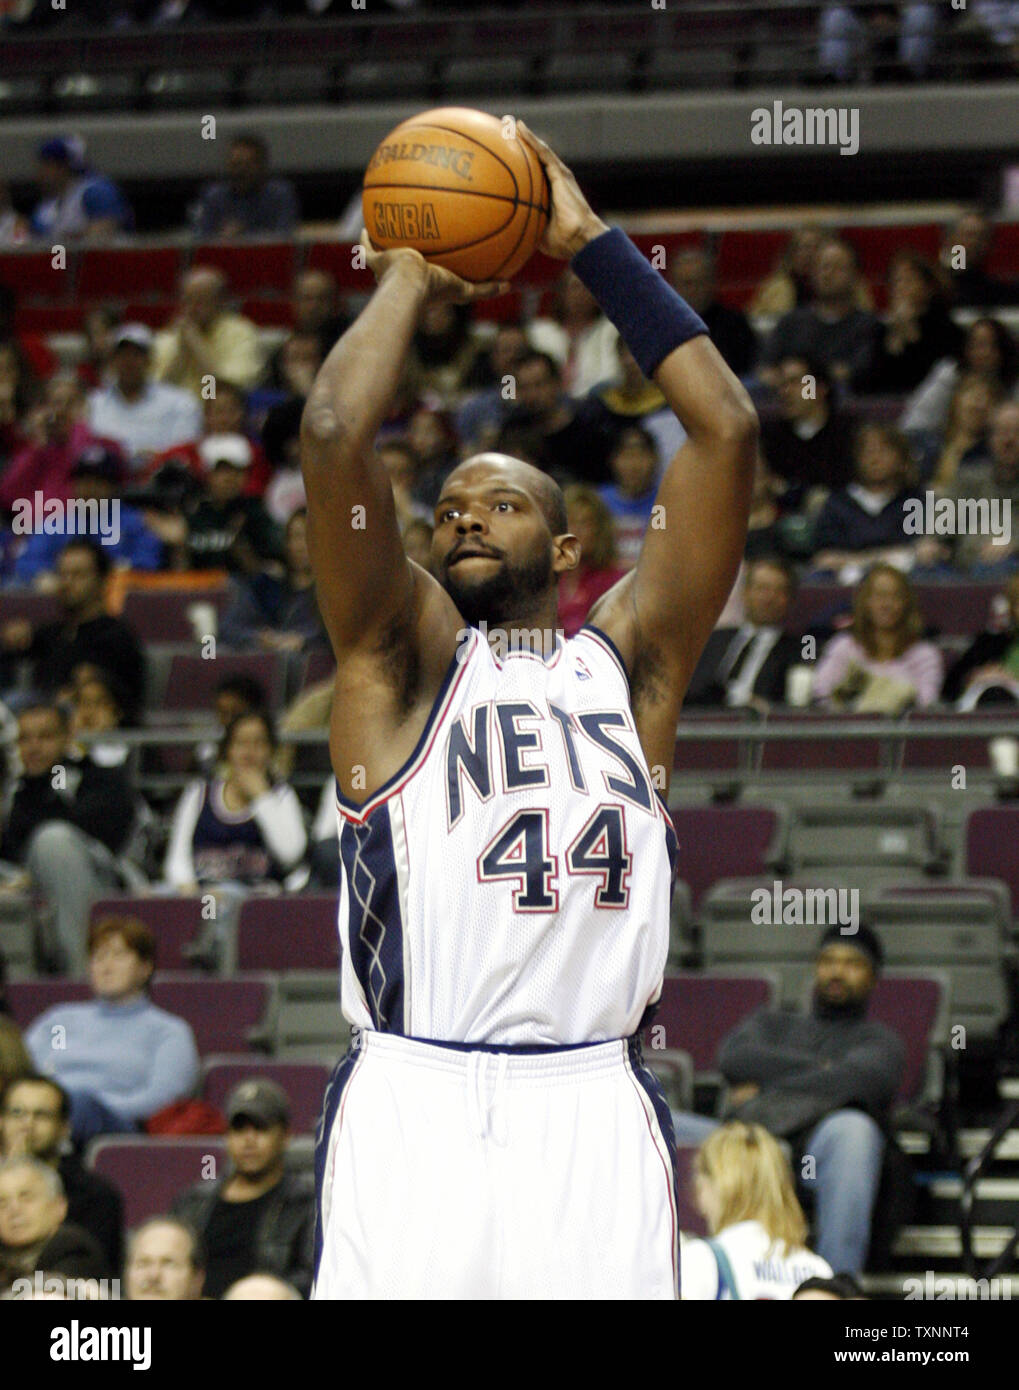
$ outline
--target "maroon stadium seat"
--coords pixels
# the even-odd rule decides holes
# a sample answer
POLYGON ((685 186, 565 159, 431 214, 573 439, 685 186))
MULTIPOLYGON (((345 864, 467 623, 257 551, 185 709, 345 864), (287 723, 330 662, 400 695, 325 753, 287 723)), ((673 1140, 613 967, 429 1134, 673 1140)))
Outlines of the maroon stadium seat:
POLYGON ((369 293, 373 283, 371 273, 365 269, 355 269, 352 264, 352 243, 345 241, 314 242, 309 248, 305 268, 325 271, 334 277, 340 289, 344 291, 354 290, 369 293))
POLYGON ((83 300, 122 300, 130 298, 174 298, 179 270, 179 253, 176 247, 152 247, 144 249, 123 248, 115 249, 88 248, 82 252, 76 290, 77 296, 83 300))
POLYGON ((685 773, 712 772, 737 772, 741 767, 739 731, 745 732, 752 719, 744 710, 723 708, 708 712, 698 709, 683 713, 682 724, 683 728, 695 729, 698 723, 715 724, 728 724, 733 726, 733 737, 720 739, 677 738, 675 745, 673 763, 674 771, 685 773))
POLYGON ((184 1019, 191 1025, 201 1055, 246 1051, 250 1048, 253 1032, 257 1032, 268 1011, 275 982, 270 977, 253 975, 216 980, 199 974, 158 974, 152 983, 151 998, 157 1006, 184 1019))
MULTIPOLYGON (((679 1049, 690 1054, 697 1074, 715 1070, 718 1047, 726 1035, 755 1010, 773 1004, 776 992, 774 980, 764 975, 709 975, 697 972, 682 972, 665 975, 661 1001, 650 1028, 664 1027, 664 1045, 671 1050, 679 1049)), ((646 1030, 644 1051, 647 1062, 653 1069, 655 1052, 648 1039, 646 1030)))
POLYGON ((695 1197, 694 1164, 697 1148, 691 1145, 679 1145, 676 1153, 678 1182, 677 1199, 677 1216, 680 1230, 688 1234, 705 1237, 709 1234, 705 1220, 696 1205, 695 1197))
POLYGON ((192 259, 192 267, 213 266, 221 270, 226 277, 230 294, 244 296, 254 294, 264 296, 273 292, 290 297, 295 267, 295 245, 291 242, 240 245, 207 244, 196 247, 192 259))
POLYGON ((171 299, 163 299, 130 303, 124 308, 123 316, 125 321, 140 322, 147 325, 155 331, 165 328, 176 313, 176 302, 171 299))
POLYGON ((800 632, 816 624, 829 624, 835 616, 851 613, 853 590, 849 588, 834 584, 808 584, 800 587, 795 597, 787 622, 788 631, 800 632))
POLYGON ((334 675, 336 668, 335 658, 331 650, 327 648, 316 648, 307 655, 302 673, 300 678, 301 682, 300 689, 302 693, 312 686, 318 684, 334 675))
POLYGON ((93 1141, 86 1153, 86 1165, 116 1186, 124 1196, 124 1223, 129 1230, 150 1217, 168 1213, 175 1198, 191 1185, 209 1177, 208 1157, 213 1156, 216 1162, 216 1177, 222 1173, 228 1160, 226 1146, 221 1136, 209 1135, 180 1138, 107 1137, 93 1141))
POLYGON ((157 963, 160 970, 187 971, 192 965, 182 949, 199 935, 202 925, 202 897, 126 897, 104 899, 94 904, 90 915, 92 923, 105 916, 132 916, 138 918, 151 928, 157 939, 157 963))
POLYGON ((257 679, 266 692, 269 708, 278 708, 283 700, 285 664, 278 653, 253 653, 219 652, 214 660, 207 660, 198 655, 176 655, 172 659, 162 706, 167 710, 192 710, 211 709, 214 689, 220 680, 227 675, 245 674, 257 679))
MULTIPOLYGON (((758 769, 767 771, 820 769, 855 770, 879 770, 882 765, 882 751, 880 738, 847 738, 836 732, 829 737, 811 739, 773 738, 761 741, 758 769)), ((773 708, 767 715, 766 726, 773 730, 801 730, 810 727, 811 723, 829 723, 844 718, 858 722, 879 720, 880 716, 834 714, 830 711, 816 712, 773 708)))
POLYGON ((986 627, 991 614, 992 600, 1001 590, 1001 586, 996 584, 953 583, 916 585, 918 602, 925 621, 942 634, 972 636, 986 627))
POLYGON ((1011 913, 1014 918, 1019 912, 1019 806, 986 806, 971 812, 965 824, 965 858, 964 871, 968 876, 996 878, 1006 883, 1011 895, 1011 913))
POLYGON ((914 711, 907 716, 905 732, 913 722, 949 725, 961 718, 974 721, 986 728, 986 732, 965 736, 947 733, 943 736, 906 739, 903 766, 908 769, 949 768, 960 763, 970 770, 989 768, 989 741, 995 737, 1015 734, 1017 725, 1015 706, 975 709, 964 716, 954 711, 914 711))
POLYGON ((293 328, 294 316, 292 305, 288 300, 255 298, 245 299, 242 308, 242 313, 259 327, 277 327, 289 329, 293 328))
POLYGON ((947 1003, 943 983, 934 976, 898 976, 885 972, 877 981, 870 999, 868 1017, 883 1023, 900 1036, 906 1047, 906 1066, 897 1097, 900 1102, 913 1101, 921 1097, 927 1071, 929 1050, 933 1042, 937 1042, 943 1009, 947 1003))
POLYGON ((694 906, 708 887, 719 879, 763 875, 771 863, 771 856, 783 848, 778 842, 784 831, 783 816, 777 809, 759 805, 721 806, 676 806, 670 810, 678 841, 677 875, 689 885, 694 906))
POLYGON ((1009 280, 1014 279, 1019 261, 1019 222, 1000 223, 993 231, 989 253, 985 269, 991 275, 1009 280))
POLYGON ((194 633, 187 613, 194 603, 212 603, 221 613, 228 597, 229 590, 224 586, 199 590, 164 591, 128 590, 121 616, 143 642, 181 643, 194 641, 194 633))
POLYGON ((19 332, 41 335, 77 333, 83 330, 85 310, 80 303, 71 304, 19 305, 16 311, 16 326, 19 332))
POLYGON ((49 250, 36 251, 12 252, 0 254, 0 284, 6 285, 15 290, 20 300, 43 300, 51 302, 64 302, 72 285, 73 271, 70 266, 64 269, 55 269, 52 264, 53 258, 49 250))
POLYGON ((55 596, 4 589, 2 613, 4 622, 20 619, 26 619, 35 626, 47 623, 56 619, 59 615, 59 607, 55 596))
POLYGON ((89 984, 83 980, 72 980, 47 977, 10 981, 5 988, 13 1019, 20 1029, 25 1030, 37 1017, 51 1008, 66 1003, 82 1002, 92 997, 89 984))
POLYGON ((903 249, 911 249, 932 261, 936 259, 943 231, 939 224, 928 223, 905 226, 856 226, 844 228, 841 234, 856 250, 862 274, 870 280, 884 278, 894 252, 903 249))
POLYGON ((238 920, 238 968, 242 970, 336 970, 339 962, 339 943, 337 921, 337 899, 335 895, 287 896, 281 898, 251 897, 242 903, 238 920))
POLYGON ((297 1133, 313 1132, 317 1127, 321 1112, 324 1093, 331 1072, 328 1067, 319 1063, 274 1061, 255 1055, 222 1055, 209 1058, 204 1067, 203 1098, 225 1115, 226 1101, 232 1089, 242 1081, 254 1076, 274 1081, 285 1091, 290 1101, 292 1130, 297 1133))

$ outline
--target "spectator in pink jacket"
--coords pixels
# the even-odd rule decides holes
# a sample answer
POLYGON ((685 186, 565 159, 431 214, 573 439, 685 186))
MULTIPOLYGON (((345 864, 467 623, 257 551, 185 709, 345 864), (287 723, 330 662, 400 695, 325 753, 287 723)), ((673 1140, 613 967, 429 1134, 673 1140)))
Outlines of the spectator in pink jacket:
POLYGON ((47 498, 66 500, 73 495, 72 473, 75 463, 88 446, 98 442, 107 443, 118 456, 120 451, 112 441, 102 441, 93 435, 81 414, 83 404, 79 385, 73 376, 61 374, 53 377, 47 384, 44 403, 29 415, 26 431, 31 442, 14 454, 0 481, 0 510, 10 510, 17 498, 32 498, 38 489, 47 498))

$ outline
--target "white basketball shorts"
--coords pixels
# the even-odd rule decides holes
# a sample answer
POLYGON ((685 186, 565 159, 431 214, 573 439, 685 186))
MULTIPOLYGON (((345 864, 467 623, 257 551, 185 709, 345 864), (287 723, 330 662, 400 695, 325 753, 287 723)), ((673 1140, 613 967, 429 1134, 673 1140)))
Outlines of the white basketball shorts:
POLYGON ((672 1120, 656 1080, 642 1063, 636 1043, 621 1040, 539 1052, 455 1048, 366 1030, 338 1066, 328 1089, 316 1150, 318 1207, 314 1299, 676 1299, 680 1290, 672 1120))

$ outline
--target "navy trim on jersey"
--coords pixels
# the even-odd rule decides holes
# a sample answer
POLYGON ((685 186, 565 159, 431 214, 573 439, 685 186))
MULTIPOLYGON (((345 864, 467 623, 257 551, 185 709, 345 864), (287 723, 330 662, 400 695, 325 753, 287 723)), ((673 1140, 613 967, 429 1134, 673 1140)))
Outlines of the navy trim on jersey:
POLYGON ((374 1026, 380 1031, 402 1035, 404 1031, 404 933, 389 807, 384 803, 363 825, 343 820, 339 840, 339 853, 347 885, 348 916, 347 941, 351 964, 368 1005, 374 1026))
POLYGON ((325 1180, 325 1170, 330 1138, 345 1089, 354 1071, 360 1052, 353 1044, 346 1055, 340 1059, 333 1071, 324 1094, 322 1111, 317 1132, 314 1153, 315 1193, 315 1214, 313 1280, 317 1279, 321 1260, 324 1238, 322 1211, 322 1202, 325 1180))
MULTIPOLYGON (((335 779, 335 794, 340 805, 356 815, 362 813, 365 807, 383 797, 398 783, 403 779, 424 750, 453 680, 474 653, 474 645, 468 651, 462 643, 458 643, 434 700, 420 736, 412 752, 399 769, 363 802, 359 804, 345 797, 335 779)), ((475 630, 472 641, 481 640, 475 630)))
MULTIPOLYGON (((636 1034, 627 1040, 627 1053, 631 1068, 636 1079, 650 1099, 669 1154, 673 1175, 674 1197, 677 1202, 680 1189, 676 1141, 671 1112, 660 1081, 645 1063, 640 1035, 636 1034)), ((679 1251, 679 1233, 677 1221, 675 1261, 678 1277, 680 1268, 679 1251)))
POLYGON ((591 623, 584 623, 575 635, 578 636, 585 631, 589 631, 597 636, 601 641, 605 643, 619 665, 627 687, 628 701, 632 701, 632 691, 629 673, 624 660, 616 644, 602 629, 591 623))
POLYGON ((539 1055, 569 1052, 603 1045, 605 1041, 614 1041, 607 1039, 599 1041, 570 1044, 507 1044, 503 1045, 453 1041, 414 1037, 407 1040, 467 1053, 476 1052, 516 1055, 539 1055))

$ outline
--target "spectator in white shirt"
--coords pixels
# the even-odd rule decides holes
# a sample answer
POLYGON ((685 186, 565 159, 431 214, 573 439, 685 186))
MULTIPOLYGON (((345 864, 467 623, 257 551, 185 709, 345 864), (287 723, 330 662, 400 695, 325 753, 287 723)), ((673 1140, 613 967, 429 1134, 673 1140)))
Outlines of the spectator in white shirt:
POLYGON ((87 417, 93 433, 117 441, 128 457, 133 471, 139 472, 153 455, 199 438, 203 429, 201 403, 190 392, 178 387, 151 379, 153 334, 144 324, 130 323, 121 326, 115 334, 111 364, 113 377, 112 385, 93 391, 87 399, 87 417))
POLYGON ((621 369, 616 347, 617 330, 600 311, 597 302, 575 274, 568 269, 559 283, 556 306, 551 317, 534 318, 528 329, 528 339, 537 351, 548 353, 562 366, 562 384, 568 393, 577 398, 584 396, 597 385, 620 381, 621 369))
POLYGON ((830 1278, 833 1272, 827 1262, 806 1247, 807 1223, 796 1195, 790 1167, 777 1141, 760 1125, 732 1121, 714 1130, 698 1149, 694 1167, 696 1200, 711 1233, 711 1239, 683 1239, 681 1250, 683 1300, 790 1300, 798 1287, 811 1277, 830 1278))

